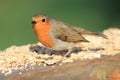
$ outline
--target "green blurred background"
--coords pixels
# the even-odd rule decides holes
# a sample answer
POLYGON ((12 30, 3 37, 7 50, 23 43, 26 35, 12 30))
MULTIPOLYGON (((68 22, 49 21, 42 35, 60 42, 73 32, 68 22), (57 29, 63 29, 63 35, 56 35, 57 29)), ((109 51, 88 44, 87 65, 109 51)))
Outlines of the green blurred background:
POLYGON ((120 27, 120 1, 118 0, 0 0, 0 50, 2 50, 13 45, 18 45, 16 46, 23 45, 36 43, 38 42, 37 39, 32 30, 31 22, 31 18, 33 15, 41 13, 44 14, 48 15, 58 20, 60 20, 75 26, 80 26, 86 29, 93 31, 101 31, 110 27, 120 27))

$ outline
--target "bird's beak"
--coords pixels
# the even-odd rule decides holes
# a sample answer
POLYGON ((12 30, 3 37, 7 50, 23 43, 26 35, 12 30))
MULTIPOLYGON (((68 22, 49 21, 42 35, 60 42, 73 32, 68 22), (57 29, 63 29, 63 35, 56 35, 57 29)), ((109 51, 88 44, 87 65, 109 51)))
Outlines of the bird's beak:
POLYGON ((37 22, 36 21, 32 21, 32 27, 33 29, 36 23, 37 25, 37 22))
POLYGON ((37 23, 36 21, 32 21, 32 23, 33 25, 37 23))

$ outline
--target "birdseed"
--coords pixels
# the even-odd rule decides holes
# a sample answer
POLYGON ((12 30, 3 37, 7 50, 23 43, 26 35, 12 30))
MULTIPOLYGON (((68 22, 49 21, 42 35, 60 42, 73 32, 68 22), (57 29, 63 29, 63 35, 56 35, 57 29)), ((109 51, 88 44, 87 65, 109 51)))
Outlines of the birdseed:
MULTIPOLYGON (((19 71, 19 74, 23 74, 22 71, 25 71, 33 69, 37 65, 43 65, 44 67, 48 65, 46 64, 53 64, 61 59, 63 56, 59 54, 58 55, 54 54, 53 55, 43 54, 38 54, 35 52, 31 52, 30 53, 29 48, 31 44, 27 44, 29 45, 17 46, 12 46, 2 51, 0 51, 0 73, 4 74, 6 76, 11 74, 16 71, 19 71)), ((84 50, 77 53, 72 53, 70 57, 66 58, 62 61, 61 66, 64 63, 69 63, 73 62, 77 60, 83 60, 87 59, 91 60, 97 58, 101 58, 101 56, 112 56, 120 53, 120 29, 115 28, 111 28, 106 30, 103 32, 106 36, 107 34, 108 39, 105 39, 100 37, 92 36, 88 36, 84 35, 86 39, 90 41, 89 43, 84 43, 77 44, 77 46, 81 46, 83 49, 84 50), (101 49, 101 50, 97 50, 97 48, 101 48, 101 49), (102 50, 102 49, 103 48, 105 49, 102 50)), ((36 44, 41 46, 43 46, 39 43, 36 44)))

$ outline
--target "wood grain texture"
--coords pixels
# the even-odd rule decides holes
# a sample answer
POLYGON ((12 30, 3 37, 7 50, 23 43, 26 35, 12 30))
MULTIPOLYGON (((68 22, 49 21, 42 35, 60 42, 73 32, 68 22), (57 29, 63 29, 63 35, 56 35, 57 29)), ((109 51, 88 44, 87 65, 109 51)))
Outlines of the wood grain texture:
POLYGON ((60 66, 57 66, 53 67, 49 66, 43 69, 42 70, 40 66, 39 66, 33 70, 20 75, 16 75, 2 78, 0 80, 120 80, 120 54, 118 54, 114 56, 109 56, 101 58, 102 59, 88 60, 79 61, 72 63, 67 63, 60 66))

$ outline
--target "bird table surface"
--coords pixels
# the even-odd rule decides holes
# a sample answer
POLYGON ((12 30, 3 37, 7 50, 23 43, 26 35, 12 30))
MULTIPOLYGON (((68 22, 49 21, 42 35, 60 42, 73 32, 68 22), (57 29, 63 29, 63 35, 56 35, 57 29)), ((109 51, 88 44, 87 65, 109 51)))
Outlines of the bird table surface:
MULTIPOLYGON (((106 80, 107 77, 109 80, 115 80, 110 78, 120 78, 120 66, 118 62, 120 61, 120 54, 119 56, 120 50, 120 30, 116 28, 111 28, 104 31, 103 32, 106 36, 107 34, 108 39, 100 38, 102 37, 90 36, 86 36, 85 34, 86 38, 91 42, 87 43, 83 42, 84 43, 77 44, 77 46, 83 46, 83 51, 80 51, 76 53, 72 53, 70 57, 66 57, 59 65, 55 65, 49 66, 50 64, 54 64, 55 62, 60 60, 60 59, 64 56, 59 53, 51 54, 53 55, 45 54, 38 54, 35 52, 30 52, 29 47, 30 49, 31 44, 20 46, 12 46, 2 51, 0 51, 0 78, 8 80, 8 78, 12 80, 18 79, 18 78, 23 80, 30 79, 28 78, 33 79, 34 77, 34 80, 40 78, 38 79, 46 80, 50 79, 55 80, 66 78, 66 80, 74 79, 87 80, 87 77, 83 76, 84 75, 88 76, 88 78, 94 77, 94 79, 92 78, 91 80, 101 79, 106 80), (109 77, 108 74, 111 74, 109 77), (81 77, 78 76, 81 75, 81 77), (105 56, 104 58, 102 57, 105 56)), ((37 43, 37 45, 42 46, 42 44, 41 43, 37 43)))

